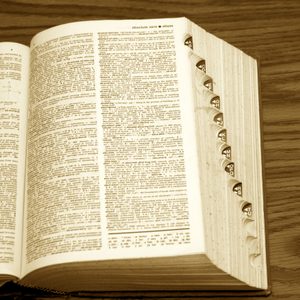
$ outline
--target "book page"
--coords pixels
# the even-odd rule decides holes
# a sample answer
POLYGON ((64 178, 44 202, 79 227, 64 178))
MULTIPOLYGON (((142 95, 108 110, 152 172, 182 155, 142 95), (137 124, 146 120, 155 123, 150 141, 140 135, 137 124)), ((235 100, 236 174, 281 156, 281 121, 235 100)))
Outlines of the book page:
POLYGON ((5 274, 19 277, 21 264, 21 249, 24 193, 26 134, 29 69, 29 48, 21 44, 4 42, 6 43, 0 43, 0 274, 5 274))
POLYGON ((109 21, 97 21, 73 23, 53 28, 39 34, 31 42, 31 73, 27 169, 26 229, 24 241, 24 274, 36 268, 55 263, 90 260, 149 257, 199 253, 204 251, 204 246, 195 137, 193 104, 188 55, 184 42, 186 19, 177 19, 109 21))

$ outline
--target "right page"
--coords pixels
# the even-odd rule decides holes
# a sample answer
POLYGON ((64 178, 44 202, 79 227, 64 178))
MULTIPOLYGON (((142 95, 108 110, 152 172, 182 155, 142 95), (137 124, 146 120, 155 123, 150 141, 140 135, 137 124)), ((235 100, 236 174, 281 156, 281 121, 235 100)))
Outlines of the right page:
POLYGON ((185 18, 174 19, 83 22, 60 26, 38 34, 31 42, 31 66, 26 189, 23 254, 23 275, 37 268, 58 263, 91 260, 132 258, 180 255, 204 252, 204 244, 193 99, 188 50, 183 44, 188 22, 185 18))
POLYGON ((199 167, 200 173, 206 175, 200 177, 204 216, 205 236, 208 256, 216 265, 228 273, 242 280, 252 286, 266 289, 268 287, 265 233, 262 147, 259 92, 257 63, 255 59, 247 55, 240 50, 204 30, 190 21, 189 36, 185 43, 190 46, 190 57, 194 87, 195 107, 198 130, 199 167))

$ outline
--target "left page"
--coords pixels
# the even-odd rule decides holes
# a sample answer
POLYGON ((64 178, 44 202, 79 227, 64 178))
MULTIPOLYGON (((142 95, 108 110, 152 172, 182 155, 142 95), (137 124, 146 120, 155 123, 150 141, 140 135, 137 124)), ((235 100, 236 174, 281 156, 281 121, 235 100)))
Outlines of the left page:
POLYGON ((35 36, 31 44, 31 69, 28 132, 27 181, 25 207, 24 262, 22 275, 38 268, 58 263, 110 259, 122 259, 181 255, 204 252, 204 247, 194 122, 194 112, 189 65, 189 52, 184 43, 187 22, 185 18, 171 19, 108 21, 92 21, 68 24, 52 28, 35 36))
POLYGON ((5 278, 6 275, 20 277, 22 232, 25 171, 26 132, 28 91, 29 81, 29 47, 16 43, 4 42, 0 44, 0 278, 5 278))

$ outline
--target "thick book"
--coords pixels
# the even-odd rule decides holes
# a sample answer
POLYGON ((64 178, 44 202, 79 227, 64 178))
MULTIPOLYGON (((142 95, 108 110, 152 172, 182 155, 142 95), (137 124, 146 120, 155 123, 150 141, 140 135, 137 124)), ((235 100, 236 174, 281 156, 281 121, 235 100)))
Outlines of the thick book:
POLYGON ((57 26, 34 35, 30 47, 6 41, 0 44, 0 283, 13 282, 23 286, 66 293, 153 293, 169 295, 177 291, 184 295, 197 295, 202 292, 267 294, 269 289, 268 281, 265 228, 262 149, 258 70, 257 61, 240 50, 211 34, 185 18, 103 21, 86 21, 57 26))

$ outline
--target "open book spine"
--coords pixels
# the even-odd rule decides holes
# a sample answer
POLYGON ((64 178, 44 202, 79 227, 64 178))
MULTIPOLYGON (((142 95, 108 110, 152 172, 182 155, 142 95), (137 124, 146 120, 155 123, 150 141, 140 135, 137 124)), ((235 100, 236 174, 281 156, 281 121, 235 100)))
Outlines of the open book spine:
POLYGON ((266 274, 265 240, 264 235, 263 196, 261 158, 260 130, 258 96, 255 92, 257 85, 257 74, 252 73, 255 60, 238 50, 193 24, 191 29, 191 33, 185 37, 184 44, 190 48, 190 57, 194 91, 195 107, 195 119, 196 119, 202 203, 204 211, 207 252, 210 259, 225 271, 239 278, 253 286, 261 286, 266 274))

